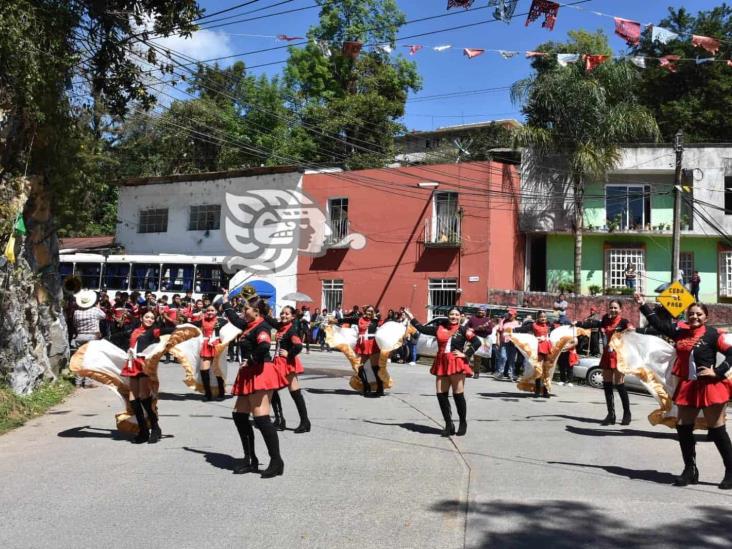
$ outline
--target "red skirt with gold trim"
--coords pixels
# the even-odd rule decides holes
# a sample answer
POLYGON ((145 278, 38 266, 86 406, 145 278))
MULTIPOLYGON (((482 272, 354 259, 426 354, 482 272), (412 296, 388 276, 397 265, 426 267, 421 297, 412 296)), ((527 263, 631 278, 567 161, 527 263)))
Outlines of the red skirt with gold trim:
POLYGON ((695 380, 680 380, 673 397, 674 403, 678 406, 687 406, 700 409, 708 407, 712 405, 726 403, 732 399, 732 380, 712 378, 708 380, 701 378, 695 380))
POLYGON ((284 368, 287 374, 300 374, 304 373, 304 368, 298 356, 295 356, 293 360, 286 357, 280 356, 276 356, 273 361, 278 368, 284 368))
POLYGON ((288 385, 286 365, 281 361, 267 362, 257 364, 250 364, 240 368, 235 381, 233 385, 231 394, 235 396, 246 395, 259 391, 278 390, 288 385))
POLYGON ((464 374, 471 377, 474 373, 466 358, 457 357, 451 352, 446 353, 442 352, 438 352, 436 356, 432 367, 430 371, 431 374, 439 377, 444 376, 448 376, 456 374, 464 374))

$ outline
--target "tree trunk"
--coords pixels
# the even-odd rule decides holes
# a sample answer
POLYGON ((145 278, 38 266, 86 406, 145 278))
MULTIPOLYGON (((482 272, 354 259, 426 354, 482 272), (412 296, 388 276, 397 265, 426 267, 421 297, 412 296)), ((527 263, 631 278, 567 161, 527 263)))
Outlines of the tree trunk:
POLYGON ((575 250, 574 261, 574 278, 575 294, 582 294, 582 251, 584 218, 583 199, 583 193, 584 191, 581 177, 575 176, 574 181, 575 218, 574 223, 575 250))

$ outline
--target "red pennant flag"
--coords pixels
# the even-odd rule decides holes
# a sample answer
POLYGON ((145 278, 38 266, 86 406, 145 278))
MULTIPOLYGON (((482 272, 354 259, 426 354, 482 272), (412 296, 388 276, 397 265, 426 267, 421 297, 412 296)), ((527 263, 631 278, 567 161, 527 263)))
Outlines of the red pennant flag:
POLYGON ((610 57, 607 55, 585 55, 585 67, 587 72, 589 72, 606 61, 610 57))
POLYGON ((532 2, 529 13, 526 20, 525 27, 536 20, 542 15, 544 15, 544 20, 542 24, 542 28, 548 28, 549 30, 553 30, 560 5, 549 0, 532 0, 532 2))
POLYGON ((719 51, 720 45, 720 41, 711 37, 702 36, 696 35, 692 35, 692 44, 697 47, 701 47, 710 53, 714 55, 719 51))
POLYGON ((677 70, 675 63, 680 60, 680 56, 676 55, 667 55, 659 58, 660 65, 664 68, 670 72, 675 73, 677 70))
POLYGON ((628 45, 637 45, 640 43, 641 29, 641 23, 631 20, 616 17, 614 18, 615 24, 615 33, 622 38, 625 39, 628 45))
POLYGON ((354 59, 358 56, 363 46, 362 42, 356 41, 348 41, 343 44, 342 52, 344 56, 354 59))
POLYGON ((414 55, 425 46, 416 44, 414 45, 406 45, 405 47, 409 48, 409 55, 414 55))
POLYGON ((304 39, 303 37, 295 36, 289 36, 285 34, 279 34, 281 35, 277 35, 277 39, 283 41, 288 41, 300 40, 304 39))
POLYGON ((544 52, 530 51, 526 51, 525 56, 526 58, 543 57, 547 56, 549 54, 544 52))
POLYGON ((471 59, 485 53, 485 49, 464 48, 463 53, 464 51, 464 55, 471 59))

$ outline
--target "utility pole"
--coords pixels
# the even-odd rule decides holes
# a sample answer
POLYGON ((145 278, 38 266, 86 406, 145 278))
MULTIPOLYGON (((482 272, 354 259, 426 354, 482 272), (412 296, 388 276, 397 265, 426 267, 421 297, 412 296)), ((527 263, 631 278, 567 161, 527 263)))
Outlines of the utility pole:
POLYGON ((681 198, 683 148, 683 132, 679 129, 675 135, 674 144, 674 148, 676 157, 675 164, 674 197, 673 231, 672 236, 672 254, 671 277, 671 282, 675 281, 679 272, 680 266, 680 228, 681 208, 682 196, 681 198))

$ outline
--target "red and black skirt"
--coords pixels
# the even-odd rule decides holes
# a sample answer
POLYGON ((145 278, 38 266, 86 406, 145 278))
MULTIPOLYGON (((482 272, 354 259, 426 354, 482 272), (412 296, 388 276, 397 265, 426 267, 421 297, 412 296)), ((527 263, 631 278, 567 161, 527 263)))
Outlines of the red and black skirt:
POLYGON ((472 376, 474 372, 470 366, 468 360, 465 358, 456 356, 451 352, 439 352, 436 356, 432 367, 430 371, 431 374, 439 377, 460 374, 464 374, 468 376, 472 376))
POLYGON ((674 403, 678 406, 686 406, 699 409, 708 407, 717 404, 722 404, 732 400, 732 380, 728 379, 724 379, 712 378, 708 380, 703 378, 699 378, 695 380, 680 379, 679 383, 675 391, 673 398, 674 403))
POLYGON ((354 353, 360 356, 367 356, 369 357, 374 354, 378 354, 380 350, 374 338, 359 337, 359 338, 354 348, 354 353))
POLYGON ((203 359, 211 359, 215 358, 216 352, 216 346, 219 342, 219 338, 204 338, 201 346, 200 353, 200 357, 203 359))
POLYGON ((235 396, 248 395, 260 391, 278 390, 288 385, 286 365, 281 361, 267 362, 257 364, 249 364, 239 369, 236 379, 232 387, 231 394, 235 396))
POLYGON ((273 360, 277 368, 284 368, 287 375, 292 374, 300 374, 304 373, 304 368, 298 356, 295 356, 293 360, 286 357, 280 356, 276 356, 273 360))
POLYGON ((144 368, 145 362, 144 358, 136 358, 131 360, 126 361, 125 365, 121 371, 120 375, 124 377, 148 377, 144 372, 144 368))
POLYGON ((617 357, 615 352, 607 349, 603 351, 600 363, 600 368, 613 370, 617 369, 617 357))

